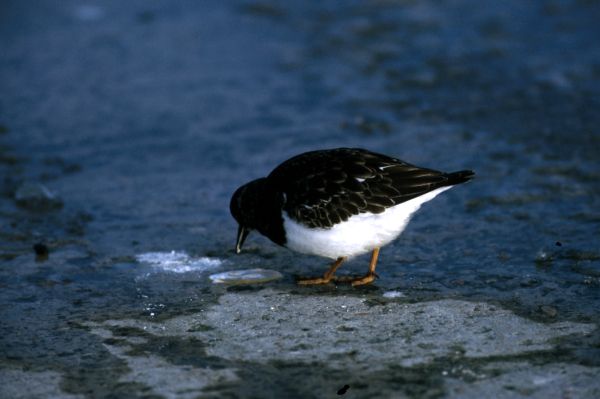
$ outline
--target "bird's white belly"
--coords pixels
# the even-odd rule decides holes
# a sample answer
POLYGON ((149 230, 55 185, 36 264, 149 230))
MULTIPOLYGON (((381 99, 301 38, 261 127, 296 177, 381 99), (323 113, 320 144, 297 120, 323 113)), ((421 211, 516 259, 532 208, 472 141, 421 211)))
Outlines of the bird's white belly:
POLYGON ((347 221, 337 224, 330 228, 309 228, 291 219, 287 214, 283 212, 284 227, 286 232, 286 247, 298 252, 317 255, 334 259, 344 256, 350 257, 365 253, 389 243, 402 233, 414 212, 418 210, 422 204, 432 199, 439 194, 452 187, 443 187, 418 197, 387 209, 382 213, 378 214, 364 213, 350 217, 347 221))

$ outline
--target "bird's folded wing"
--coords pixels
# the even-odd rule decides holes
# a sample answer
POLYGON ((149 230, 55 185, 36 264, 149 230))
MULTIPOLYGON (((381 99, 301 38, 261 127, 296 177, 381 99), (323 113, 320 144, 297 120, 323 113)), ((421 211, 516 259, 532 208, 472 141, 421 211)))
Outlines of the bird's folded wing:
POLYGON ((283 193, 284 201, 283 209, 289 217, 309 227, 328 228, 357 214, 366 212, 379 213, 390 207, 419 196, 435 189, 449 184, 447 175, 438 171, 416 167, 400 160, 363 150, 353 149, 338 149, 333 155, 331 151, 316 151, 305 153, 290 159, 279 166, 268 176, 270 183, 279 191, 283 193))

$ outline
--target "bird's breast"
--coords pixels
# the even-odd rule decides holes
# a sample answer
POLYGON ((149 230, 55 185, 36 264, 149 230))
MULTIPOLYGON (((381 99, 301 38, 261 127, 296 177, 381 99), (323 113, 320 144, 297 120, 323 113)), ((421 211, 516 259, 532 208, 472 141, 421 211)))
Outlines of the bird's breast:
POLYGON ((414 212, 418 210, 422 204, 430 200, 450 187, 443 187, 421 196, 386 209, 383 213, 375 214, 366 212, 350 217, 347 221, 336 224, 329 228, 310 228, 294 220, 284 211, 282 215, 286 238, 285 246, 294 251, 336 259, 342 256, 350 257, 366 253, 377 247, 381 247, 389 243, 402 233, 414 212))

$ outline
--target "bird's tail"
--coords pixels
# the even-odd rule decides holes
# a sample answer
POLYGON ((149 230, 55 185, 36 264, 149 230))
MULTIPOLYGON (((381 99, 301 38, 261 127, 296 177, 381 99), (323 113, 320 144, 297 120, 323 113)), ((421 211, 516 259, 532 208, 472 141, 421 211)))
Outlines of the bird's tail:
POLYGON ((473 171, 469 170, 462 170, 464 171, 459 171, 451 173, 447 173, 446 176, 448 180, 447 180, 446 184, 449 185, 455 185, 463 183, 468 181, 474 178, 475 174, 473 171))

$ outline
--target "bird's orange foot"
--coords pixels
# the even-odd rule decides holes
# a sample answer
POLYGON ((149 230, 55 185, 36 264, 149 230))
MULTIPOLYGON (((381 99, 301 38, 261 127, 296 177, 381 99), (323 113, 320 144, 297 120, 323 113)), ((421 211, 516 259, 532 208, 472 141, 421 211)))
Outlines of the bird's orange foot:
POLYGON ((352 286, 357 286, 369 284, 373 282, 377 276, 375 273, 368 273, 368 274, 362 277, 356 278, 350 281, 352 286))
POLYGON ((302 285, 318 285, 327 284, 333 280, 331 276, 322 276, 324 277, 308 278, 301 278, 297 279, 297 284, 302 285))
POLYGON ((333 280, 337 283, 348 283, 353 286, 357 286, 369 284, 373 282, 377 278, 378 278, 377 274, 373 273, 367 273, 366 275, 358 277, 346 276, 334 277, 333 280))
POLYGON ((335 272, 340 265, 345 261, 346 257, 339 257, 330 267, 328 271, 322 277, 312 278, 301 278, 296 281, 300 285, 313 285, 326 284, 333 280, 335 272))

